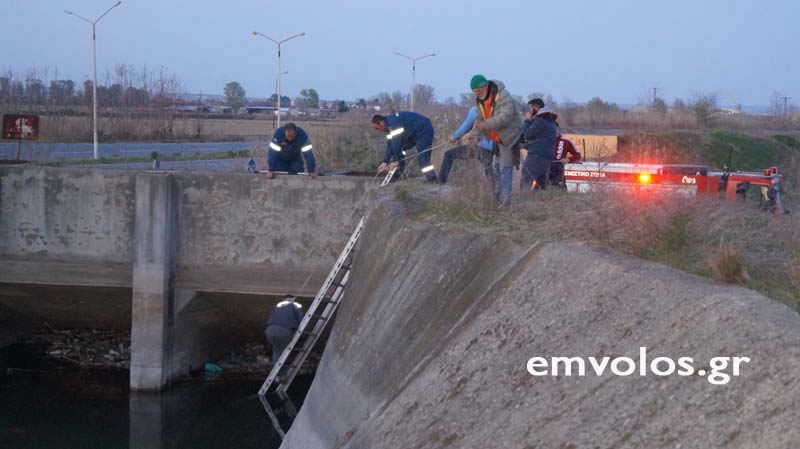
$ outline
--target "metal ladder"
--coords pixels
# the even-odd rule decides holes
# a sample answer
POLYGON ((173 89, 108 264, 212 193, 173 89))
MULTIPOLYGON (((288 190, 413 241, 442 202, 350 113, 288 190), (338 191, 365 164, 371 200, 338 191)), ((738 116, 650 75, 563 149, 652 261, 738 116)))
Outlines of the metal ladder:
POLYGON ((384 187, 390 183, 394 175, 397 171, 399 167, 395 167, 390 170, 389 171, 383 180, 380 185, 380 187, 384 187))
POLYGON ((306 312, 290 343, 284 350, 259 390, 258 394, 262 397, 270 390, 274 383, 278 383, 277 393, 285 393, 301 368, 327 324, 331 320, 339 305, 346 285, 350 275, 354 247, 360 236, 365 222, 365 217, 362 217, 322 286, 306 312))
MULTIPOLYGON (((266 396, 258 396, 271 422, 273 427, 282 439, 285 439, 286 434, 274 410, 271 406, 266 396)), ((283 393, 279 393, 278 395, 280 399, 283 410, 290 419, 294 419, 298 413, 296 408, 287 394, 283 393)))

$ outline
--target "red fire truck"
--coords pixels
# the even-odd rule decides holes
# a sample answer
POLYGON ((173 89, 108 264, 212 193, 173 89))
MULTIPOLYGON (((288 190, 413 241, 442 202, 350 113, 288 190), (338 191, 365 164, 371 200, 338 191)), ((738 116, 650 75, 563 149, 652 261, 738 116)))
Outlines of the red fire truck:
POLYGON ((571 192, 587 192, 597 187, 635 189, 642 191, 653 191, 670 192, 688 196, 703 195, 717 195, 725 199, 745 199, 752 186, 760 191, 760 197, 765 209, 780 214, 786 213, 782 203, 781 178, 774 166, 762 172, 744 172, 712 171, 705 165, 670 165, 600 162, 565 164, 564 178, 567 190, 571 192))

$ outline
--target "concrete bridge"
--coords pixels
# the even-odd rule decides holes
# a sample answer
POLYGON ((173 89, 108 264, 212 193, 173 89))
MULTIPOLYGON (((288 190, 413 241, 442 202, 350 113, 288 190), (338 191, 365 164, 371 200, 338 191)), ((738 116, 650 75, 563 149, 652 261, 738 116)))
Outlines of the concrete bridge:
POLYGON ((131 389, 156 391, 225 349, 232 334, 257 333, 277 295, 294 294, 313 296, 359 217, 354 209, 368 187, 368 179, 335 177, 314 180, 287 176, 269 181, 259 175, 146 172, 28 167, 0 167, 0 325, 16 325, 45 321, 70 326, 115 327, 132 326, 131 389), (298 290, 308 276, 312 279, 302 290, 298 290))

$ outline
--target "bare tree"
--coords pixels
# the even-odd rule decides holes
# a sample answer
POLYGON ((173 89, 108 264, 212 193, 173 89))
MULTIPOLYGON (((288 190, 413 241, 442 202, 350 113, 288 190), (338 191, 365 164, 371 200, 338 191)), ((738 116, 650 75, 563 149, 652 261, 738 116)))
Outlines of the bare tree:
POLYGON ((436 98, 434 89, 432 86, 424 84, 417 84, 414 88, 414 100, 416 107, 420 110, 424 110, 429 107, 434 103, 436 98))
POLYGON ((406 95, 399 91, 396 91, 391 93, 383 92, 378 94, 377 98, 382 110, 389 112, 399 112, 406 103, 406 95))
POLYGON ((672 110, 676 112, 683 112, 687 110, 687 107, 686 103, 683 99, 676 97, 673 102, 672 106, 672 110))
POLYGON ((783 99, 784 95, 778 91, 774 91, 769 99, 769 113, 774 116, 779 117, 784 115, 784 101, 783 99))
POLYGON ((717 93, 694 93, 691 108, 695 115, 698 125, 702 127, 712 127, 715 123, 715 118, 714 113, 718 107, 719 101, 719 97, 717 93))

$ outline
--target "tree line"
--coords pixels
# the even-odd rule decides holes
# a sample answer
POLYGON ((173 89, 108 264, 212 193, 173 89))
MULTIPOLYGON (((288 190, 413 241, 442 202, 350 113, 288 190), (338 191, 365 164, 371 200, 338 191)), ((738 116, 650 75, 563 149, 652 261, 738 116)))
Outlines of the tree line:
MULTIPOLYGON (((182 85, 175 75, 169 73, 163 68, 157 71, 145 67, 138 69, 129 65, 119 64, 105 74, 105 83, 98 82, 97 97, 98 105, 102 107, 129 108, 165 107, 176 103, 182 92, 182 85)), ((31 70, 23 76, 9 70, 0 75, 0 104, 40 106, 71 106, 92 105, 93 80, 86 79, 80 85, 73 80, 59 78, 57 70, 52 73, 55 79, 48 80, 50 73, 48 69, 43 72, 31 70)))

